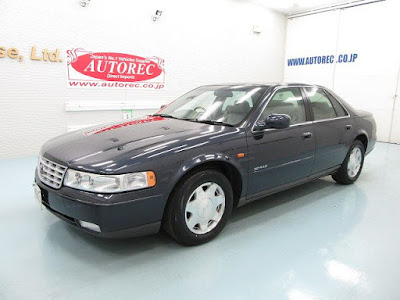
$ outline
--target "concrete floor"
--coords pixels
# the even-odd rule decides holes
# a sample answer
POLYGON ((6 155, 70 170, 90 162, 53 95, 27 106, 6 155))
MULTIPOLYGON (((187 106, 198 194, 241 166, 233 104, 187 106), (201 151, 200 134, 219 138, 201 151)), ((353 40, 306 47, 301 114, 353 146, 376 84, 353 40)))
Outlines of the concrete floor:
POLYGON ((2 190, 0 202, 0 299, 44 299, 51 298, 72 299, 109 299, 118 298, 141 299, 292 299, 400 299, 400 217, 400 145, 379 144, 367 159, 363 172, 357 183, 351 186, 339 186, 327 177, 253 203, 238 209, 221 235, 210 243, 197 247, 182 247, 163 234, 128 240, 102 240, 77 231, 38 206, 34 199, 31 185, 36 159, 32 157, 0 161, 0 179, 2 190))

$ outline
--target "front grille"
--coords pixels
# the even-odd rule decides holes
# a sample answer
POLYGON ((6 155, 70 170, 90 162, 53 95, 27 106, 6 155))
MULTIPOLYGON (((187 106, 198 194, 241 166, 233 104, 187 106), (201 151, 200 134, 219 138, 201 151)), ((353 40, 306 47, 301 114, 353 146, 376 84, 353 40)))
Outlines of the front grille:
POLYGON ((53 162, 41 156, 39 156, 38 169, 38 175, 41 181, 45 184, 53 188, 58 189, 61 187, 65 173, 67 169, 67 167, 65 167, 59 164, 53 162))

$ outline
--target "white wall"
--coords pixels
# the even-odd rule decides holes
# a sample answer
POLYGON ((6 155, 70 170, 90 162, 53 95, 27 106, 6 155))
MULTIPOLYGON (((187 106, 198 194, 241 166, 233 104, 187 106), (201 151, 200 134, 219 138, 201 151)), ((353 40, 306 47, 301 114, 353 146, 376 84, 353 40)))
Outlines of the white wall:
POLYGON ((373 112, 378 126, 378 140, 383 141, 400 143, 400 119, 400 114, 396 111, 393 125, 392 136, 390 137, 391 120, 394 97, 398 78, 398 72, 400 65, 400 40, 397 35, 399 26, 398 15, 400 8, 399 1, 393 0, 301 17, 288 20, 286 57, 284 77, 285 81, 296 81, 320 84, 334 90, 356 108, 373 112), (287 66, 287 59, 297 57, 332 54, 337 56, 345 53, 357 53, 358 57, 354 63, 338 63, 325 65, 287 66))
MULTIPOLYGON (((249 1, 224 0, 218 1, 207 0, 199 1, 166 1, 92 0, 88 7, 82 8, 78 1, 64 0, 34 0, 30 1, 14 0, 2 0, 0 14, 0 46, 15 47, 25 56, 24 62, 0 57, 0 158, 37 153, 43 142, 66 131, 68 126, 92 124, 122 119, 122 111, 65 112, 65 103, 69 101, 97 102, 106 101, 135 101, 157 107, 200 85, 226 82, 281 81, 283 77, 283 59, 286 24, 286 17, 249 1), (142 56, 160 56, 166 60, 166 90, 117 90, 69 89, 66 84, 66 64, 32 61, 28 57, 33 45, 40 49, 47 48, 51 49, 60 48, 64 51, 73 47, 82 47, 89 50, 127 53, 142 56), (157 9, 164 11, 161 19, 153 24, 151 17, 157 9), (253 24, 262 27, 262 33, 258 35, 252 33, 253 24)), ((136 116, 152 111, 134 111, 136 116)))

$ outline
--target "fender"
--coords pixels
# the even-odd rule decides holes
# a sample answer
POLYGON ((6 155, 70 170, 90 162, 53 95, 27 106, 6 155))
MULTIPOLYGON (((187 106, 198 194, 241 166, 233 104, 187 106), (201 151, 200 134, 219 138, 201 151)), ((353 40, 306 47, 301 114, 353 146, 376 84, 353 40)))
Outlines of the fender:
POLYGON ((375 145, 376 139, 373 139, 373 135, 372 131, 370 136, 367 131, 363 129, 359 128, 355 133, 353 137, 353 140, 358 136, 362 135, 366 137, 367 141, 367 146, 365 150, 365 155, 368 155, 373 149, 375 145))
POLYGON ((223 153, 210 153, 206 154, 202 154, 185 161, 179 168, 170 181, 171 182, 169 195, 173 189, 181 178, 186 174, 196 167, 206 163, 219 162, 223 162, 229 164, 237 170, 240 174, 242 182, 242 196, 247 190, 247 175, 244 171, 242 166, 238 162, 227 155, 223 153))
POLYGON ((374 119, 372 116, 372 114, 368 113, 369 114, 365 117, 360 117, 360 116, 355 118, 355 122, 357 125, 357 130, 354 134, 353 139, 357 136, 362 134, 366 136, 368 141, 368 142, 372 139, 376 139, 376 133, 375 135, 376 129, 376 124, 374 119))
POLYGON ((367 140, 367 144, 369 145, 367 148, 366 150, 365 148, 366 154, 368 151, 368 147, 370 146, 370 137, 366 130, 359 128, 354 134, 352 138, 352 141, 354 141, 356 137, 362 135, 366 136, 367 140))
POLYGON ((357 136, 361 135, 365 135, 367 138, 369 142, 370 139, 368 133, 363 129, 359 128, 354 134, 353 137, 353 141, 357 136))

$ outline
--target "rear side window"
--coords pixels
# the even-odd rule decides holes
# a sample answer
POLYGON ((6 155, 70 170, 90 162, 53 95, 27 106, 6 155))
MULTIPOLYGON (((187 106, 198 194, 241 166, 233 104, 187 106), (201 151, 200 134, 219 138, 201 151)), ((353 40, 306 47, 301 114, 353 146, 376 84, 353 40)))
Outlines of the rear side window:
POLYGON ((331 102, 325 93, 321 88, 312 87, 305 88, 307 96, 310 100, 312 109, 314 116, 314 120, 324 120, 329 119, 336 118, 337 116, 336 112, 331 102))
POLYGON ((261 116, 261 119, 264 120, 271 114, 288 114, 291 118, 291 125, 302 123, 306 122, 306 116, 304 104, 300 88, 295 88, 286 88, 278 90, 272 98, 268 103, 267 106, 261 116))
POLYGON ((335 110, 338 117, 348 116, 346 115, 348 115, 344 108, 343 107, 336 99, 331 93, 327 92, 327 93, 329 96, 331 102, 335 110))

